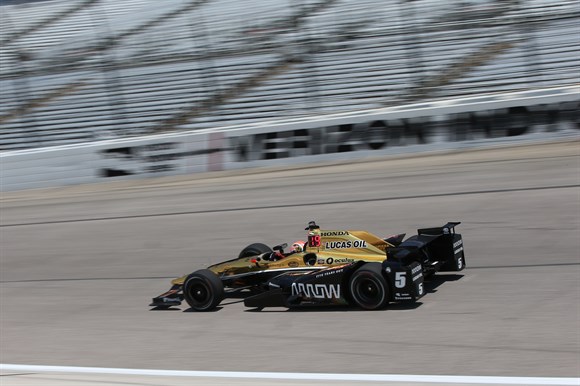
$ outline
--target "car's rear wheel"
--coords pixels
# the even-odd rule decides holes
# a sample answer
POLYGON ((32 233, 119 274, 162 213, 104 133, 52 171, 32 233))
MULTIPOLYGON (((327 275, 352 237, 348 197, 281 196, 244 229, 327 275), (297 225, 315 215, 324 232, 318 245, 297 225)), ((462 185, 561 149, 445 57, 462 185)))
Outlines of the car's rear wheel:
POLYGON ((215 309, 224 298, 225 295, 223 283, 216 274, 211 271, 206 269, 202 269, 190 274, 186 279, 184 283, 183 290, 184 297, 190 307, 196 311, 209 311, 215 309))
POLYGON ((365 264, 353 273, 349 281, 349 288, 350 296, 354 304, 366 310, 375 310, 385 308, 389 301, 389 287, 387 282, 381 273, 381 265, 365 264))
POLYGON ((268 246, 264 244, 260 243, 253 243, 244 248, 239 254, 238 258, 242 258, 254 256, 259 255, 263 253, 270 252, 272 252, 272 249, 268 246))

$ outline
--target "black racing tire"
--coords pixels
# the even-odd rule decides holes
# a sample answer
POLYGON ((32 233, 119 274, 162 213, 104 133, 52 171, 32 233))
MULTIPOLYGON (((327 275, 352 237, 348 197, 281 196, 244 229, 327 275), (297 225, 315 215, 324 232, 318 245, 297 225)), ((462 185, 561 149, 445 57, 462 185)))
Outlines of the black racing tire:
POLYGON ((365 264, 353 273, 348 284, 350 298, 354 304, 365 310, 378 310, 386 307, 389 301, 390 295, 390 288, 387 281, 382 275, 381 270, 381 266, 377 264, 365 264))
POLYGON ((260 243, 253 243, 244 248, 239 254, 238 258, 242 258, 254 256, 262 254, 268 252, 272 252, 272 249, 268 246, 264 244, 260 243))
POLYGON ((183 290, 184 298, 192 309, 196 311, 210 311, 216 308, 225 297, 225 293, 223 284, 219 277, 213 272, 206 269, 202 269, 190 274, 186 279, 183 286, 183 290))

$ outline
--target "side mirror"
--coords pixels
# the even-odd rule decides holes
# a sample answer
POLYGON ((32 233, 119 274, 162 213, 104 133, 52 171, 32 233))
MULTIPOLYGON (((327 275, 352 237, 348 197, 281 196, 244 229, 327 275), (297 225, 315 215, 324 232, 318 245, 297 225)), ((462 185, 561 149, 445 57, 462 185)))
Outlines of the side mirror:
POLYGON ((286 243, 282 243, 284 244, 277 245, 272 248, 274 251, 283 252, 286 247, 287 249, 288 244, 286 243))

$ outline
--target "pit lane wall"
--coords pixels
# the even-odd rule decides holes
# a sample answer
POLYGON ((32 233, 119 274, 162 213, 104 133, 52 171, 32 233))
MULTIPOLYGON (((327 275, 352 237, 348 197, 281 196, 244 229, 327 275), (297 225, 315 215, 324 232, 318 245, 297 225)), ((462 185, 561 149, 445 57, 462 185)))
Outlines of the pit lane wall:
POLYGON ((451 100, 445 100, 356 113, 339 114, 198 131, 96 142, 76 145, 0 153, 0 191, 8 191, 175 175, 255 167, 301 164, 342 159, 355 159, 369 156, 461 148, 515 140, 551 138, 561 136, 580 136, 580 86, 451 100))

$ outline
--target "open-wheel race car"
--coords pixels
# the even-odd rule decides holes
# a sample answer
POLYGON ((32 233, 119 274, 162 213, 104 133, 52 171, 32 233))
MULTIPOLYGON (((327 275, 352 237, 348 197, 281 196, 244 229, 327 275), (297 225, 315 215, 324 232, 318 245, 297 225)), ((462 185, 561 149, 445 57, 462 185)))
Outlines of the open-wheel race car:
POLYGON ((173 280, 170 290, 154 298, 150 306, 162 309, 180 305, 184 299, 192 309, 198 311, 209 311, 215 309, 224 298, 235 293, 244 297, 245 306, 260 309, 267 307, 294 307, 308 305, 342 304, 357 306, 363 309, 372 310, 384 308, 390 302, 415 301, 425 294, 424 279, 440 271, 462 271, 466 265, 462 237, 454 229, 460 222, 449 222, 443 226, 418 229, 417 235, 404 239, 405 233, 382 238, 365 231, 351 230, 323 230, 312 220, 306 229, 307 241, 294 242, 290 251, 285 251, 287 244, 278 245, 272 248, 260 243, 250 244, 240 252, 237 258, 213 265, 173 280))

